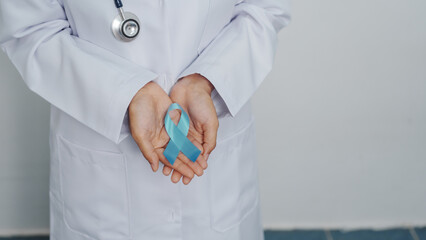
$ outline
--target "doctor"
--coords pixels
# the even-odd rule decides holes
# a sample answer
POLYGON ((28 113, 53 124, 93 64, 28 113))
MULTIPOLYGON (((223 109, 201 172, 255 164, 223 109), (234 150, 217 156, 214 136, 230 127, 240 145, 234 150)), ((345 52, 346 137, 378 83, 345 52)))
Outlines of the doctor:
MULTIPOLYGON (((253 117, 249 100, 272 67, 278 31, 289 23, 288 0, 141 0, 106 1, 94 0, 0 0, 0 43, 30 89, 51 104, 50 127, 51 168, 50 183, 50 230, 52 240, 132 240, 155 239, 214 240, 263 239, 260 215, 253 117), (189 115, 191 122, 188 138, 203 152, 194 164, 181 153, 173 165, 169 164, 162 153, 169 139, 163 128, 163 119, 168 107, 173 102, 179 103, 189 115), (171 180, 156 172, 161 163, 164 175, 171 175, 171 180)), ((170 115, 176 122, 180 116, 176 110, 170 115)))

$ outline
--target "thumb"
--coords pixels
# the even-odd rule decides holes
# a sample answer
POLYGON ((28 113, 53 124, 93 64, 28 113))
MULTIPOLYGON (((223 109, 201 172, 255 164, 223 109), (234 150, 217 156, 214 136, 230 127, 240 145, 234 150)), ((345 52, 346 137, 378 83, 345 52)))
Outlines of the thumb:
POLYGON ((205 125, 203 128, 204 133, 203 134, 203 154, 205 157, 213 151, 216 146, 217 137, 218 123, 214 122, 210 122, 210 123, 205 125))
POLYGON ((151 142, 143 139, 138 142, 137 143, 143 155, 150 164, 153 171, 155 172, 158 170, 159 166, 159 158, 151 142))

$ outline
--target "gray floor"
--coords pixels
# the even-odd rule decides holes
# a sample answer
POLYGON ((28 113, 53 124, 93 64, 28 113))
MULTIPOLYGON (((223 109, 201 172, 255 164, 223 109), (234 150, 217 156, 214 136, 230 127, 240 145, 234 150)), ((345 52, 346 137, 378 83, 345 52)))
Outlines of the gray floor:
POLYGON ((311 230, 279 231, 275 231, 265 230, 265 240, 426 240, 426 227, 424 228, 398 228, 378 231, 374 230, 358 230, 352 231, 330 230, 311 230))

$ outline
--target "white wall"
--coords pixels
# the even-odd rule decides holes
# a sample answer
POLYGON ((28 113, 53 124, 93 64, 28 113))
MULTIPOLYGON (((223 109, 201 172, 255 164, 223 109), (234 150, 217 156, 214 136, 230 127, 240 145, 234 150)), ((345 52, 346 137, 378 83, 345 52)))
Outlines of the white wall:
POLYGON ((280 34, 280 44, 276 59, 275 68, 256 95, 254 102, 256 109, 257 125, 264 221, 266 227, 362 227, 366 226, 385 227, 409 224, 426 225, 426 1, 367 0, 349 1, 325 0, 294 0, 293 21, 291 26, 280 34))
POLYGON ((0 51, 0 158, 0 235, 16 233, 35 232, 46 232, 48 227, 48 214, 49 204, 48 200, 49 156, 48 136, 49 126, 49 105, 35 94, 29 91, 21 78, 4 53, 0 51))
MULTIPOLYGON (((349 1, 327 0, 294 0, 293 24, 281 33, 275 68, 256 95, 254 101, 257 126, 263 212, 265 226, 277 228, 344 227, 384 227, 409 224, 426 225, 426 1, 368 0, 349 1)), ((43 231, 48 228, 48 104, 29 91, 3 53, 0 53, 0 177, 0 234, 21 231, 43 231)))

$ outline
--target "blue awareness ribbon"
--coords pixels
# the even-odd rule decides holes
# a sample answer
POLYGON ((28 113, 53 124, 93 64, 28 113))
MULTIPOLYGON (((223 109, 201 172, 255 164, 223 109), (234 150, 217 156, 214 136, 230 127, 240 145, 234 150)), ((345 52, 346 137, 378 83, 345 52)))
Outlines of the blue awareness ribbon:
POLYGON ((179 152, 181 152, 193 162, 195 162, 201 152, 187 137, 189 129, 189 118, 187 114, 183 109, 178 103, 174 103, 169 106, 166 116, 164 120, 165 124, 165 128, 170 138, 170 140, 164 152, 163 153, 172 166, 178 156, 179 152), (177 126, 172 120, 169 115, 169 112, 176 109, 181 109, 181 116, 177 126))

